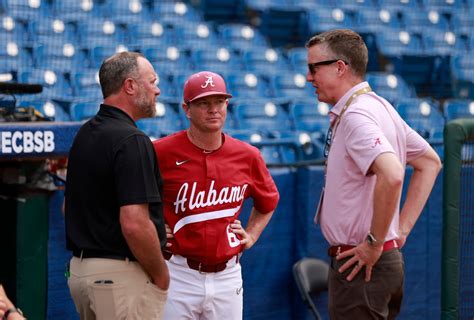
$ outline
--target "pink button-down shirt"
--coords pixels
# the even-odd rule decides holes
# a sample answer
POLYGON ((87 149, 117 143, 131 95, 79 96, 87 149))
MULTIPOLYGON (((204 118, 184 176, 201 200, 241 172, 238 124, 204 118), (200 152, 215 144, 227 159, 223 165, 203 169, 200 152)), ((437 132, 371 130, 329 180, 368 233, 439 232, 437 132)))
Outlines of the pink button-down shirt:
MULTIPOLYGON (((330 245, 344 244, 353 245, 360 244, 366 237, 370 229, 373 212, 373 199, 376 176, 368 172, 374 160, 382 153, 389 152, 396 154, 403 166, 409 161, 422 155, 426 152, 429 145, 423 138, 407 125, 392 106, 384 99, 378 96, 373 92, 360 95, 354 99, 341 118, 332 141, 328 159, 325 192, 319 219, 323 233, 330 245)), ((368 82, 362 82, 347 92, 330 111, 333 125, 335 116, 339 116, 346 102, 356 91, 368 86, 368 82)), ((398 238, 399 214, 398 206, 385 240, 398 238)))

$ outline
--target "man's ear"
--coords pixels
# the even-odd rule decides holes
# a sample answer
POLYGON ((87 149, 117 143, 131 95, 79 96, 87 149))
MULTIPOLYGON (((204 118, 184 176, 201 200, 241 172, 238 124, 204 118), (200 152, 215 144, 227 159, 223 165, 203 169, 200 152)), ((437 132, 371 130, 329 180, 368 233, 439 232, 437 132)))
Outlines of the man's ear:
POLYGON ((184 102, 182 104, 182 108, 185 113, 187 118, 189 119, 190 118, 189 109, 189 105, 184 102))
POLYGON ((123 88, 126 93, 130 95, 134 94, 136 89, 136 85, 137 85, 135 81, 131 78, 127 78, 124 82, 123 84, 123 88))

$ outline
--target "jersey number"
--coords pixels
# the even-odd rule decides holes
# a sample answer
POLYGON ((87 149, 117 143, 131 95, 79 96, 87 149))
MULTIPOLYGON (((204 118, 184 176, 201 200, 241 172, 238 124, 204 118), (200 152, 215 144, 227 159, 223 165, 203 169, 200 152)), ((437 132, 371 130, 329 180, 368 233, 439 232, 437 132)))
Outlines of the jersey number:
POLYGON ((237 237, 231 230, 230 224, 227 228, 227 235, 230 247, 232 247, 233 248, 238 246, 239 244, 240 246, 240 241, 237 237))

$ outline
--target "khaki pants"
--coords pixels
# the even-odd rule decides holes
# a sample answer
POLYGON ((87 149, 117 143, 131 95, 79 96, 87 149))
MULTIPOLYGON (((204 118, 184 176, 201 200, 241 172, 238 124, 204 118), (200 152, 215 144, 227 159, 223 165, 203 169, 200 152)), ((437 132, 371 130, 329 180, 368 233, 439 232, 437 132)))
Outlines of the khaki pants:
POLYGON ((67 282, 77 310, 82 320, 137 319, 161 319, 163 309, 167 296, 167 292, 155 286, 139 264, 128 260, 119 260, 96 258, 81 259, 74 256, 70 262, 70 277, 67 282))
POLYGON ((395 319, 400 311, 403 296, 404 264, 402 255, 398 248, 383 253, 372 270, 371 282, 365 282, 365 267, 360 271, 354 279, 350 282, 345 279, 352 269, 352 267, 340 274, 338 270, 349 258, 343 259, 337 262, 336 258, 332 258, 329 274, 329 312, 331 320, 360 319, 368 320, 371 319, 395 319))

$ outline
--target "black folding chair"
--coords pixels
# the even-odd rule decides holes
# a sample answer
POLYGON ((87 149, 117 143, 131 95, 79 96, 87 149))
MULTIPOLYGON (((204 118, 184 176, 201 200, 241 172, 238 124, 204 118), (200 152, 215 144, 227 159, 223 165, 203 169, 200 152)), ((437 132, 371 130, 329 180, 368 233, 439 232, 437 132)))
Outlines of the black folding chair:
POLYGON ((299 290, 303 300, 307 305, 316 319, 320 320, 321 317, 313 301, 313 296, 314 296, 328 289, 327 283, 329 267, 327 263, 319 259, 313 258, 302 258, 293 265, 293 274, 299 290))

